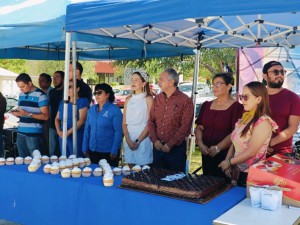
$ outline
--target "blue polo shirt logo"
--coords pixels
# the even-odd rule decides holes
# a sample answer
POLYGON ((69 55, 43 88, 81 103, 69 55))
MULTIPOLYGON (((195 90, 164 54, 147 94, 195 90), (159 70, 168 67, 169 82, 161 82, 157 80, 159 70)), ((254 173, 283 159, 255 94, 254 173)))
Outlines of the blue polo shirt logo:
POLYGON ((104 112, 103 117, 109 117, 108 112, 109 111, 105 111, 105 114, 104 112))

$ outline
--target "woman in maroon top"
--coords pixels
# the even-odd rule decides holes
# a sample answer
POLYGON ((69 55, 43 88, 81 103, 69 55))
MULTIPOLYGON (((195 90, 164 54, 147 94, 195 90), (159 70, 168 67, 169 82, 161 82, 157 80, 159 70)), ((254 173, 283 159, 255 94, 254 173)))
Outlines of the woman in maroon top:
POLYGON ((214 76, 212 82, 213 93, 216 98, 212 101, 203 103, 201 107, 199 115, 196 121, 197 127, 195 132, 198 145, 202 154, 202 160, 203 174, 227 178, 218 166, 225 158, 231 143, 230 133, 234 130, 237 119, 241 118, 243 111, 243 105, 233 99, 231 95, 232 87, 234 84, 234 80, 231 74, 225 73, 221 73, 214 76))

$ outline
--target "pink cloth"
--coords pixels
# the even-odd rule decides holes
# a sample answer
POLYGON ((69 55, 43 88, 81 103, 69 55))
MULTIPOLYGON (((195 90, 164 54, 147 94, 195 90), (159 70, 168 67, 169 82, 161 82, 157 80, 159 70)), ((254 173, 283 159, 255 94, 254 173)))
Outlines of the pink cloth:
MULTIPOLYGON (((245 128, 246 124, 240 124, 240 119, 236 124, 235 130, 232 132, 231 136, 235 149, 235 156, 236 156, 245 151, 248 149, 249 143, 251 136, 251 131, 253 127, 252 125, 249 130, 245 136, 241 137, 241 133, 244 128, 245 128)), ((264 143, 254 156, 246 161, 239 164, 238 165, 241 170, 242 171, 246 172, 250 165, 252 165, 262 159, 266 158, 266 154, 267 150, 272 134, 273 133, 271 133, 264 143)), ((268 120, 272 126, 272 130, 274 133, 278 126, 269 116, 265 115, 261 117, 260 117, 256 123, 255 122, 254 127, 266 120, 268 120)))

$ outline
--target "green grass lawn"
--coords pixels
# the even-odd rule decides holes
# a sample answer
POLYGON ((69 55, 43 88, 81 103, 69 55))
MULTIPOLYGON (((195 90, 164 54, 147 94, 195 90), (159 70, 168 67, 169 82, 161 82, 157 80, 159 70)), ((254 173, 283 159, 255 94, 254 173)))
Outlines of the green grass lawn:
MULTIPOLYGON (((194 152, 193 151, 192 156, 190 164, 189 173, 192 173, 201 166, 202 163, 201 158, 201 154, 198 146, 196 146, 194 152)), ((202 170, 201 170, 196 173, 198 174, 202 174, 202 170)), ((189 155, 188 156, 189 158, 189 155)))

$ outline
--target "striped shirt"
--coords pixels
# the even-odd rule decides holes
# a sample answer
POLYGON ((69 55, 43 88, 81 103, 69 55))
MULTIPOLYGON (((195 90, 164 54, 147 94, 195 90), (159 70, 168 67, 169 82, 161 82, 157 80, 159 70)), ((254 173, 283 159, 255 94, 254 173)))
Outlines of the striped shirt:
POLYGON ((193 103, 191 99, 186 95, 177 89, 172 95, 168 98, 164 92, 159 94, 155 97, 153 105, 151 108, 150 115, 148 123, 149 132, 151 141, 154 143, 158 140, 166 144, 171 148, 176 145, 180 145, 190 133, 193 120, 194 111, 193 107, 193 103))
MULTIPOLYGON (((21 93, 20 92, 18 105, 20 109, 22 109, 28 112, 29 113, 36 114, 40 114, 41 112, 41 107, 48 106, 48 99, 44 92, 37 88, 33 91, 25 94, 26 93, 21 93)), ((38 136, 42 135, 43 131, 43 127, 42 126, 44 122, 44 120, 40 120, 36 119, 26 116, 21 116, 18 128, 18 132, 29 136, 38 136)))

